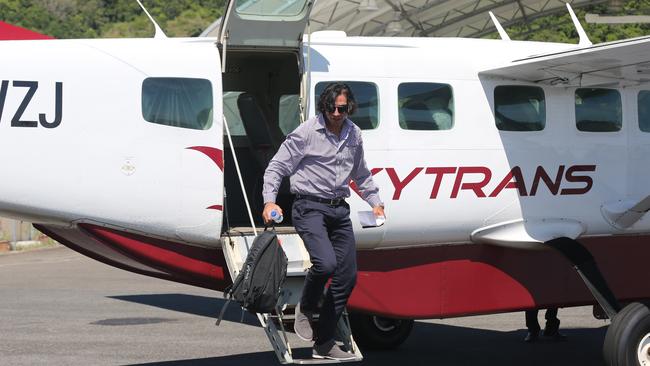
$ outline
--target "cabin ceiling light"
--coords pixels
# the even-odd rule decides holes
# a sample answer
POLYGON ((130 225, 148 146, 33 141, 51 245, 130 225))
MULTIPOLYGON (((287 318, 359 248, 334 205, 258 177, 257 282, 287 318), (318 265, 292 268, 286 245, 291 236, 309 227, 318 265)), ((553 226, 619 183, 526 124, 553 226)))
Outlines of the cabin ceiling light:
POLYGON ((379 9, 377 5, 375 0, 362 0, 359 5, 358 8, 359 11, 374 11, 379 9))
POLYGON ((401 18, 401 13, 397 11, 393 13, 393 21, 389 22, 386 29, 386 33, 394 35, 400 33, 404 30, 400 22, 401 18))

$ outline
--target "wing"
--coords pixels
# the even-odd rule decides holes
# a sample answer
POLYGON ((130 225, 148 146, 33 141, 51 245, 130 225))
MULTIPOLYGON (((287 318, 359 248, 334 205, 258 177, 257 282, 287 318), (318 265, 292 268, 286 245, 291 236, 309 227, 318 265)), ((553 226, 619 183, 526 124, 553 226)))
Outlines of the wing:
POLYGON ((513 61, 509 64, 499 68, 483 71, 478 75, 500 77, 516 80, 562 86, 583 86, 634 85, 650 82, 650 35, 632 39, 607 43, 561 52, 536 56, 513 61))

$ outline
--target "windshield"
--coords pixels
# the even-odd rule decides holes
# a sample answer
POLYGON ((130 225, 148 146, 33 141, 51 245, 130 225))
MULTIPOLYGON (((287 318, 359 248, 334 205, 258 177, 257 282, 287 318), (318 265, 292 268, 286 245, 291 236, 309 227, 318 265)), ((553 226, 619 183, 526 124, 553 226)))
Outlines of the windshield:
POLYGON ((308 0, 237 0, 236 5, 236 12, 243 15, 266 16, 296 16, 302 12, 308 0))

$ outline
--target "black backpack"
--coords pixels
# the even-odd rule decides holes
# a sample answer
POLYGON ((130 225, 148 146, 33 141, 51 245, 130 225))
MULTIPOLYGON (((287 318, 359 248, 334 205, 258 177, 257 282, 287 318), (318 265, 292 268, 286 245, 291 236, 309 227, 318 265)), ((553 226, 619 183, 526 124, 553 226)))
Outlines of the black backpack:
POLYGON ((279 243, 275 230, 269 231, 265 230, 254 239, 250 250, 241 270, 231 286, 224 291, 224 298, 228 296, 228 301, 224 304, 216 324, 218 326, 229 303, 233 299, 249 312, 256 313, 269 313, 274 311, 280 295, 281 288, 286 278, 287 266, 288 261, 285 253, 279 243))

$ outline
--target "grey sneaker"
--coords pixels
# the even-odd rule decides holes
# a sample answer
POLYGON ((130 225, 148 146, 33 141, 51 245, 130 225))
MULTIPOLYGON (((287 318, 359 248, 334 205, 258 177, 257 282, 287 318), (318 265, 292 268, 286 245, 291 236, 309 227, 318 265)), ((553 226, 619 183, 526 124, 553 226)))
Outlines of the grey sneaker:
POLYGON ((353 353, 343 351, 341 348, 332 341, 321 345, 314 345, 312 355, 313 359, 327 359, 339 361, 348 361, 356 359, 356 357, 353 353))
POLYGON ((312 326, 312 313, 303 313, 300 308, 300 303, 298 303, 295 309, 295 313, 294 330, 298 337, 306 341, 312 341, 314 337, 314 334, 312 326))

